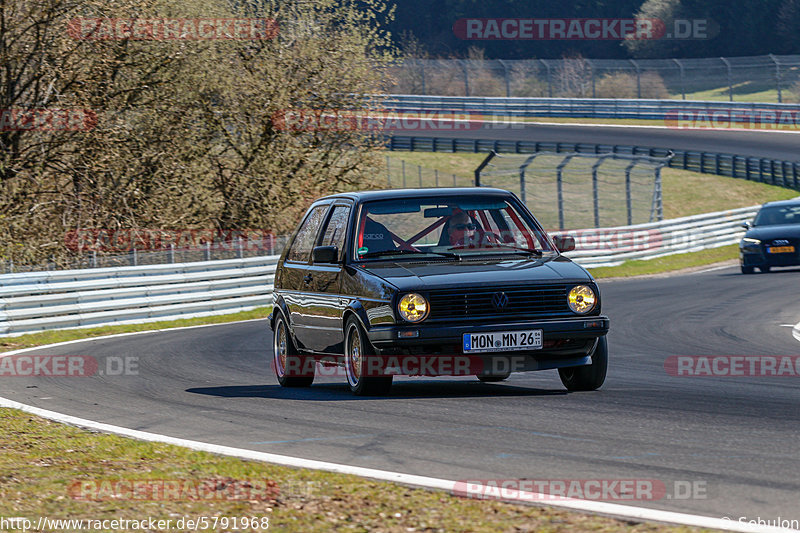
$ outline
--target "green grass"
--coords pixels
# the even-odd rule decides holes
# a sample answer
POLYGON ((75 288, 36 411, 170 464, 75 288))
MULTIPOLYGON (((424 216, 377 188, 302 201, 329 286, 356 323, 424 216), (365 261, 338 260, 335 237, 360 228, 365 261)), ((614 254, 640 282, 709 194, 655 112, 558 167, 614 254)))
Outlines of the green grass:
POLYGON ((0 351, 7 351, 74 340, 115 334, 211 324, 227 323, 235 321, 266 318, 272 310, 272 306, 252 310, 229 314, 170 321, 123 325, 111 325, 94 328, 48 331, 23 335, 16 337, 8 337, 0 338, 0 351))
POLYGON ((612 267, 602 267, 589 269, 593 276, 598 279, 628 277, 658 274, 700 267, 738 259, 738 244, 694 252, 677 254, 655 259, 627 261, 620 266, 612 267))
MULTIPOLYGON (((661 533, 701 531, 695 528, 638 523, 551 508, 514 505, 491 500, 472 500, 437 491, 410 488, 396 484, 319 471, 291 468, 198 452, 175 446, 88 432, 11 409, 0 409, 0 431, 3 437, 0 447, 0 517, 26 517, 35 523, 41 515, 53 519, 140 519, 172 520, 173 532, 178 519, 197 517, 269 517, 269 531, 326 532, 331 531, 446 532, 543 531, 661 533), (134 499, 124 495, 113 499, 75 487, 97 487, 112 481, 180 482, 182 486, 199 486, 208 479, 218 488, 199 497, 134 499), (224 496, 226 484, 243 488, 250 499, 235 499, 224 496), (269 489, 247 493, 247 483, 269 489)), ((233 531, 237 529, 218 527, 198 530, 233 531)))

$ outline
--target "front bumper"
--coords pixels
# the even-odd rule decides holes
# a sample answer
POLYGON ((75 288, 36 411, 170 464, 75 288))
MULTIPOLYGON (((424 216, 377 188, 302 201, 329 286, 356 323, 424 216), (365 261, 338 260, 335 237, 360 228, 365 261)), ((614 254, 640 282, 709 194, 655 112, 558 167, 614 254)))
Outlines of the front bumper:
POLYGON ((796 266, 800 265, 800 251, 793 253, 772 254, 767 252, 761 247, 759 248, 750 247, 746 248, 740 248, 740 265, 746 267, 760 267, 767 266, 771 267, 792 266, 796 266))
POLYGON ((609 319, 605 316, 547 319, 484 324, 436 324, 378 326, 373 327, 366 333, 378 355, 403 355, 446 356, 463 354, 463 334, 500 331, 518 331, 536 329, 542 329, 543 348, 534 350, 470 354, 486 361, 487 365, 496 367, 495 362, 501 360, 515 360, 519 371, 582 365, 588 364, 598 338, 607 334, 609 329, 609 319), (401 336, 416 331, 416 337, 401 336))

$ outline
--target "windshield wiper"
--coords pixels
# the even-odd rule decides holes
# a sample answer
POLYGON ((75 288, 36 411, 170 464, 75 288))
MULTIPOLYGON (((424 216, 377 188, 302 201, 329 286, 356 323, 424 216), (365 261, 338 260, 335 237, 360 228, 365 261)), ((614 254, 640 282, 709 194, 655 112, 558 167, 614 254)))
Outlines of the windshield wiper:
MULTIPOLYGON (((491 252, 493 248, 499 248, 499 247, 512 249, 527 253, 533 255, 540 258, 543 254, 543 252, 539 250, 521 247, 505 244, 497 244, 499 245, 492 246, 492 248, 484 248, 482 249, 491 252)), ((457 249, 462 249, 462 247, 458 247, 457 249)), ((452 250, 453 248, 449 248, 452 250)))
POLYGON ((367 252, 363 254, 359 254, 359 258, 374 257, 384 255, 400 255, 411 254, 415 255, 424 254, 431 254, 444 257, 455 258, 461 260, 461 256, 458 254, 450 252, 424 251, 419 251, 400 249, 393 250, 388 250, 367 252))

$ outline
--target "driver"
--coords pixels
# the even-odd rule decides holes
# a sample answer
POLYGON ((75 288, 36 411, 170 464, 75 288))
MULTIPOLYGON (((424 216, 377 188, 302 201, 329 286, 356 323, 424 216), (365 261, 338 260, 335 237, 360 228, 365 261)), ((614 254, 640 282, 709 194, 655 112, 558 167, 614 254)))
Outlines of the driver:
POLYGON ((454 246, 459 245, 468 245, 475 244, 476 238, 476 226, 469 217, 466 212, 459 210, 453 214, 449 221, 448 228, 448 235, 450 244, 454 246))

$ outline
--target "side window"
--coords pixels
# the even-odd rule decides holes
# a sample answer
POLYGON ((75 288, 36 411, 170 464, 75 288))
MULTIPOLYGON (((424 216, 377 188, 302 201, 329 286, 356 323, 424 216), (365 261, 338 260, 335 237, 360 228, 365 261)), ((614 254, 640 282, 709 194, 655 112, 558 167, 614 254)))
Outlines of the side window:
POLYGON ((321 246, 335 246, 339 248, 340 257, 342 252, 347 228, 348 219, 350 212, 350 206, 339 205, 334 208, 323 237, 321 246))
POLYGON ((328 209, 329 205, 323 205, 314 208, 304 221, 287 254, 286 260, 292 261, 307 262, 309 258, 314 245, 314 241, 320 226, 328 209))

